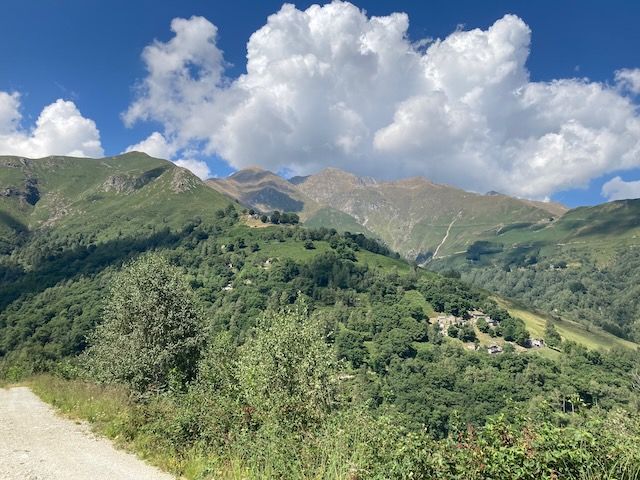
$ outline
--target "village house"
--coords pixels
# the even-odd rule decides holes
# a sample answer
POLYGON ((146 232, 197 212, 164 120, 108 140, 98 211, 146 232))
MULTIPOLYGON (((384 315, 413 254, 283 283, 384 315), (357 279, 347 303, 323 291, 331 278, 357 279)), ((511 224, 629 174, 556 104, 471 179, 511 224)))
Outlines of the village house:
POLYGON ((497 326, 498 322, 482 311, 480 310, 471 310, 467 312, 472 321, 476 322, 481 319, 484 319, 489 326, 493 327, 497 326))
POLYGON ((464 322, 462 318, 451 315, 440 314, 436 319, 436 322, 442 332, 446 332, 451 325, 456 325, 456 326, 460 325, 464 322))

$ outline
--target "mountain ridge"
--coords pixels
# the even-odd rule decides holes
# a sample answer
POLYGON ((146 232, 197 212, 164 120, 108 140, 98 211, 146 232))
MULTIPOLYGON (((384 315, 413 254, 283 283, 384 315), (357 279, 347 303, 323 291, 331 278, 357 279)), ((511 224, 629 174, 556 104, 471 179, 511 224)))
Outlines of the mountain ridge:
POLYGON ((294 177, 288 180, 268 171, 273 183, 258 185, 245 179, 256 176, 254 170, 237 172, 224 179, 207 180, 208 185, 247 205, 263 211, 282 210, 286 203, 268 201, 268 197, 277 198, 272 189, 303 204, 295 205, 303 220, 315 226, 342 227, 332 224, 331 217, 321 208, 329 208, 349 216, 349 229, 360 224, 407 258, 422 260, 429 259, 433 252, 443 255, 463 250, 488 231, 497 230, 507 225, 524 221, 535 223, 552 221, 568 210, 559 204, 530 201, 499 194, 485 195, 465 191, 449 185, 439 184, 421 176, 392 180, 379 180, 369 177, 362 177, 335 167, 328 167, 314 174, 294 177))

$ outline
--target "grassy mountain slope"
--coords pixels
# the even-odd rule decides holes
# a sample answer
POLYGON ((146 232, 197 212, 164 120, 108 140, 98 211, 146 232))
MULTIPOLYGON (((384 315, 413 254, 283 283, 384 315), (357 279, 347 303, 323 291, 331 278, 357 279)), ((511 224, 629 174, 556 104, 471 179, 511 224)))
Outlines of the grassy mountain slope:
POLYGON ((15 157, 0 157, 0 234, 3 241, 11 244, 26 235, 42 233, 52 229, 62 235, 87 234, 96 242, 140 232, 141 228, 151 231, 166 227, 172 229, 182 226, 186 218, 211 215, 229 202, 222 195, 208 188, 194 175, 170 162, 153 158, 141 153, 135 152, 99 160, 67 157, 48 157, 34 160, 15 157))
POLYGON ((552 316, 525 306, 520 303, 496 297, 496 300, 499 305, 507 310, 510 314, 523 320, 532 336, 536 338, 544 338, 544 332, 548 321, 552 322, 560 335, 564 340, 574 342, 590 349, 608 350, 612 348, 621 347, 635 349, 640 348, 639 344, 616 336, 597 327, 591 326, 586 326, 582 324, 556 316, 552 316))
MULTIPOLYGON (((326 169, 319 173, 296 181, 297 187, 304 193, 320 203, 324 203, 349 214, 386 241, 390 246, 409 258, 424 257, 437 251, 437 255, 442 256, 464 249, 478 237, 507 225, 519 222, 548 222, 555 214, 540 206, 503 195, 479 195, 444 185, 435 184, 423 178, 413 178, 390 182, 381 182, 363 178, 335 169, 326 169)), ((553 205, 554 213, 563 208, 553 205)))

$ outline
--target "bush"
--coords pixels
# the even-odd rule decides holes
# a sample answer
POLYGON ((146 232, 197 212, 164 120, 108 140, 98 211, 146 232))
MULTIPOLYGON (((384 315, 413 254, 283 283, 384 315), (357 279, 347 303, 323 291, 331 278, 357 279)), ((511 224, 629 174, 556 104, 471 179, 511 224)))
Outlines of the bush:
POLYGON ((103 315, 103 323, 97 327, 91 338, 92 345, 88 353, 88 364, 95 377, 102 381, 126 384, 139 394, 167 389, 170 383, 182 386, 195 375, 202 340, 200 312, 193 293, 188 283, 177 268, 170 265, 166 259, 156 254, 148 254, 129 264, 113 279, 103 315))
POLYGON ((277 313, 271 311, 262 318, 254 334, 241 349, 239 364, 239 376, 240 388, 250 410, 257 420, 262 423, 274 422, 277 426, 286 430, 303 430, 307 427, 318 423, 336 404, 336 364, 334 351, 325 341, 322 325, 310 317, 303 302, 299 301, 295 306, 277 313))

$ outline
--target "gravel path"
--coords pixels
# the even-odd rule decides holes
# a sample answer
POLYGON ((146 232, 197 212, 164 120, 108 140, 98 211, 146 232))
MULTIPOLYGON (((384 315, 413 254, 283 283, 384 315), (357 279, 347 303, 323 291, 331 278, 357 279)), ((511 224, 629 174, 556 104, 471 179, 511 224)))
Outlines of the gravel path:
POLYGON ((26 387, 0 389, 0 480, 168 480, 174 477, 146 464, 135 456, 116 449, 108 440, 95 436, 85 424, 78 424, 60 417, 26 387))

